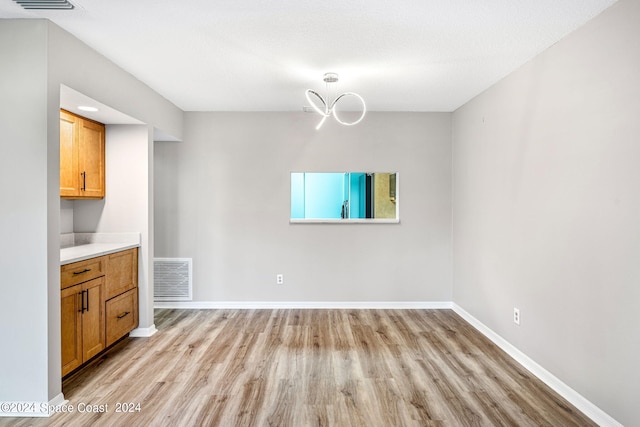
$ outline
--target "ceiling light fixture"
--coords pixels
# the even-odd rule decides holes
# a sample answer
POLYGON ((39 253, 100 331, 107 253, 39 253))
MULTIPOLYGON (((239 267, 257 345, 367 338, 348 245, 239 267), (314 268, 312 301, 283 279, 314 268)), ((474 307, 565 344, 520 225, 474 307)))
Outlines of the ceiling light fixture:
POLYGON ((97 112, 98 110, 98 108, 89 106, 78 106, 78 109, 83 111, 92 112, 97 112))
POLYGON ((327 94, 327 99, 323 98, 320 94, 310 89, 306 90, 305 95, 307 100, 311 105, 314 110, 322 116, 322 119, 317 126, 316 131, 322 126, 327 118, 332 115, 340 124, 350 126, 359 123, 364 117, 366 113, 366 105, 364 99, 359 95, 353 92, 346 92, 336 96, 331 102, 331 90, 334 89, 334 93, 338 80, 338 74, 334 73, 325 73, 323 79, 326 84, 327 94), (360 100, 362 104, 362 112, 360 116, 356 121, 350 122, 343 121, 339 116, 335 107, 336 103, 341 99, 348 96, 352 96, 360 100), (321 106, 312 100, 311 95, 313 94, 321 101, 321 106))

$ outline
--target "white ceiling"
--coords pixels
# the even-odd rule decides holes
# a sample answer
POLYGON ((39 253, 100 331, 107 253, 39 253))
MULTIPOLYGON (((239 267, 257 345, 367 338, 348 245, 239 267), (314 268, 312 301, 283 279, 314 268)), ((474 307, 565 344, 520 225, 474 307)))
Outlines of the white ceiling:
POLYGON ((73 11, 26 11, 11 0, 0 0, 0 18, 48 18, 109 58, 185 111, 300 111, 305 103, 304 89, 311 88, 324 93, 323 73, 331 71, 340 74, 339 91, 353 91, 363 96, 370 111, 453 111, 518 67, 580 26, 611 5, 616 0, 328 0, 322 1, 288 0, 69 0, 77 6, 73 11))

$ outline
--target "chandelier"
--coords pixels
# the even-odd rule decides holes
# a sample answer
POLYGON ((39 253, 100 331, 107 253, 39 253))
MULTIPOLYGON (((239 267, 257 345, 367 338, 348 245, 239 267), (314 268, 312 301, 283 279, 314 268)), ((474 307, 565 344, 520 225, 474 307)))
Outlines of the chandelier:
POLYGON ((336 87, 338 80, 338 74, 334 73, 325 73, 323 79, 326 84, 327 94, 327 98, 326 99, 316 92, 310 89, 306 90, 305 95, 307 100, 315 111, 323 117, 317 126, 316 130, 320 129, 320 128, 328 117, 333 116, 338 123, 349 126, 359 123, 364 117, 366 113, 366 107, 364 99, 359 95, 353 92, 346 92, 337 96, 331 101, 331 91, 336 87), (345 121, 340 118, 335 107, 336 103, 343 98, 350 96, 357 98, 362 104, 362 111, 360 117, 356 120, 352 122, 345 121), (320 102, 316 101, 314 102, 311 95, 315 95, 320 102))

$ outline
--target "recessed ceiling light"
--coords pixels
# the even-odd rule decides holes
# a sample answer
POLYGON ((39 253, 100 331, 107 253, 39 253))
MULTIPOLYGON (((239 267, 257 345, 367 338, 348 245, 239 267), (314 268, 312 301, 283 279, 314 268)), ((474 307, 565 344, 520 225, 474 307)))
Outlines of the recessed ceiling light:
POLYGON ((89 106, 78 106, 78 109, 84 111, 90 112, 94 112, 98 111, 98 108, 93 107, 89 106))

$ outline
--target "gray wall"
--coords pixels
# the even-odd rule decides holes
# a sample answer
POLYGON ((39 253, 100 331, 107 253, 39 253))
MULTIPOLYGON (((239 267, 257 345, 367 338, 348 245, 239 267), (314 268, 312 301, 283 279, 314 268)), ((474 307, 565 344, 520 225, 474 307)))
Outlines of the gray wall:
POLYGON ((2 197, 0 204, 0 289, 3 303, 0 312, 0 342, 2 346, 0 353, 0 401, 48 401, 48 336, 47 327, 48 305, 48 274, 49 268, 47 230, 48 226, 48 175, 47 124, 46 23, 41 21, 25 25, 15 21, 0 20, 0 100, 0 154, 0 190, 2 197))
POLYGON ((13 343, 0 353, 0 401, 23 401, 46 402, 60 394, 60 300, 59 245, 60 223, 59 176, 59 125, 60 85, 64 84, 149 124, 148 135, 152 135, 152 126, 179 138, 182 131, 182 112, 142 83, 55 25, 45 20, 0 20, 0 97, 3 101, 0 115, 2 154, 0 158, 0 187, 5 201, 0 204, 0 254, 2 277, 3 303, 0 312, 0 341, 13 343))
POLYGON ((623 0, 454 113, 453 120, 453 256, 454 262, 453 299, 456 303, 624 425, 640 425, 637 402, 640 391, 637 357, 640 352, 638 325, 640 321, 640 225, 640 143, 640 50, 636 46, 640 36, 640 2, 623 0), (512 322, 513 306, 521 309, 521 327, 512 322))
POLYGON ((155 257, 193 257, 194 266, 194 301, 296 301, 311 302, 334 301, 451 301, 451 296, 451 168, 450 113, 370 113, 359 126, 346 127, 329 120, 320 131, 316 131, 317 115, 303 113, 186 113, 183 143, 155 143, 155 257), (400 175, 400 224, 289 224, 290 172, 295 171, 397 171, 400 175), (275 285, 276 273, 284 273, 285 285, 275 285))
MULTIPOLYGON (((150 303, 152 284, 146 284, 144 279, 151 281, 148 260, 153 257, 153 243, 149 238, 145 239, 153 225, 152 210, 152 183, 148 178, 152 173, 152 146, 151 141, 154 127, 178 138, 182 136, 182 111, 135 78, 73 36, 52 23, 47 23, 48 37, 48 67, 46 71, 49 81, 48 113, 49 117, 48 133, 50 169, 52 173, 49 183, 49 219, 57 221, 48 228, 51 266, 49 273, 50 281, 50 315, 49 322, 51 347, 49 354, 50 397, 54 395, 54 389, 59 387, 60 351, 54 347, 59 341, 59 314, 55 313, 59 306, 59 218, 60 214, 59 191, 59 128, 60 84, 65 85, 117 110, 146 123, 146 139, 138 130, 132 131, 141 148, 143 158, 138 166, 148 180, 131 186, 140 198, 147 201, 147 212, 138 211, 125 226, 129 227, 136 223, 142 226, 140 230, 127 229, 123 231, 140 231, 143 235, 141 250, 141 267, 147 269, 141 271, 140 304, 140 327, 147 327, 153 324, 153 315, 150 303)), ((116 225, 102 227, 101 231, 118 231, 116 225)), ((83 220, 82 214, 73 222, 83 220)), ((98 231, 83 228, 79 231, 98 231)))
MULTIPOLYGON (((49 396, 53 397, 60 388, 59 313, 59 235, 60 231, 59 174, 59 125, 60 85, 63 84, 96 100, 147 124, 147 138, 142 137, 135 131, 135 138, 142 141, 142 151, 146 150, 146 158, 139 167, 147 177, 152 176, 152 146, 151 142, 154 127, 178 138, 182 136, 183 112, 135 78, 73 36, 52 23, 47 22, 48 67, 45 71, 48 78, 48 141, 50 169, 49 186, 48 217, 50 222, 48 230, 50 267, 49 272, 49 381, 50 385, 49 396)), ((142 230, 124 230, 143 232, 141 251, 142 267, 147 269, 141 273, 142 283, 140 290, 140 327, 152 326, 153 314, 150 305, 152 282, 145 286, 144 277, 151 281, 150 274, 151 268, 146 261, 153 257, 153 241, 143 238, 153 226, 152 209, 152 183, 148 178, 146 191, 138 187, 146 183, 140 182, 135 188, 140 198, 146 198, 148 211, 135 214, 145 223, 142 230)), ((104 227, 101 231, 116 231, 115 227, 104 227)), ((74 220, 82 220, 82 215, 74 220)))

